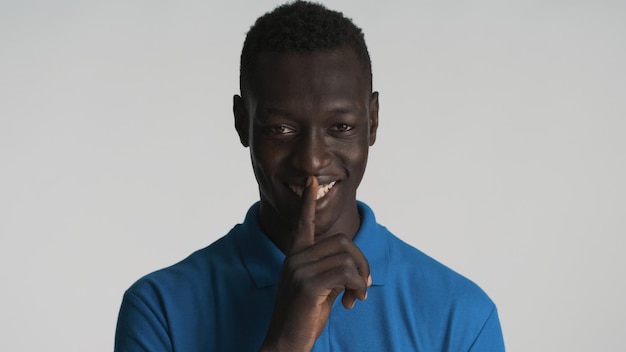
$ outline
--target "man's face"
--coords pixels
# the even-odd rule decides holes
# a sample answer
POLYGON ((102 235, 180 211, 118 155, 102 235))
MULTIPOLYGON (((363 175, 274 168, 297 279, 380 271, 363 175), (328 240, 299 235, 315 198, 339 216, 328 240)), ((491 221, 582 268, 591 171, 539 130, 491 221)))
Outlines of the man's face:
POLYGON ((244 108, 245 122, 237 126, 243 145, 249 145, 254 172, 259 186, 261 202, 259 219, 266 232, 277 231, 286 231, 295 225, 299 217, 302 190, 309 175, 318 177, 320 188, 316 205, 316 236, 324 237, 345 231, 348 221, 359 221, 356 209, 356 192, 365 170, 369 147, 374 143, 378 121, 378 93, 372 94, 370 79, 356 53, 350 47, 309 53, 262 53, 257 63, 250 94, 245 96, 244 108))

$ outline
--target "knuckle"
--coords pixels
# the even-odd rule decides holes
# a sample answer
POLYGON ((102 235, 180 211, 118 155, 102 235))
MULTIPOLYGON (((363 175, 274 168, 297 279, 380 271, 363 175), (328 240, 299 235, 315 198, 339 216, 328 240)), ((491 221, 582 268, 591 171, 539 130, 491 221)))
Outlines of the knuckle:
POLYGON ((338 234, 337 236, 339 243, 342 247, 346 247, 352 244, 352 241, 344 234, 338 234))
POLYGON ((299 264, 297 260, 296 260, 291 257, 289 257, 284 261, 283 266, 283 272, 290 276, 291 277, 295 280, 300 280, 304 278, 306 273, 305 272, 299 264))
POLYGON ((307 228, 311 223, 311 221, 304 219, 300 218, 297 222, 295 226, 295 230, 297 231, 301 231, 307 228))
POLYGON ((338 259, 339 265, 343 267, 348 268, 356 267, 354 259, 349 255, 346 253, 344 253, 340 255, 339 254, 338 259))
POLYGON ((344 266, 344 267, 341 268, 339 273, 344 282, 351 282, 354 277, 354 271, 352 268, 344 266))
POLYGON ((302 283, 307 281, 307 275, 306 271, 301 268, 297 268, 297 267, 292 269, 292 275, 291 275, 295 283, 302 283))

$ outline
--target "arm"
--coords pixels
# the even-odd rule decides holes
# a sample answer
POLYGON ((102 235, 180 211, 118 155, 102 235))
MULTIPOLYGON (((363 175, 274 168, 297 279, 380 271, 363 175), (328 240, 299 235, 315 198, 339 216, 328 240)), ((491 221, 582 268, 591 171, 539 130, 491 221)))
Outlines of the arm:
POLYGON ((140 352, 172 351, 172 347, 164 317, 155 314, 155 312, 146 302, 129 290, 125 293, 119 313, 116 331, 114 352, 140 352))
POLYGON ((496 307, 494 306, 490 314, 476 339, 470 348, 468 352, 479 352, 483 351, 504 352, 505 350, 504 342, 496 307))

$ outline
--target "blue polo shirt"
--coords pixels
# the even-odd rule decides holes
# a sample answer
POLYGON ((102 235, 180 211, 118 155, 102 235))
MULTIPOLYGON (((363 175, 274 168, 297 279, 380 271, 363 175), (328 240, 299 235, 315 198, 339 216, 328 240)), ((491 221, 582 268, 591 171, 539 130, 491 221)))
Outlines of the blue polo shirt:
MULTIPOLYGON (((250 208, 243 224, 236 225, 227 235, 176 264, 141 278, 125 292, 119 315, 115 341, 115 351, 180 351, 258 351, 268 328, 284 255, 259 228, 257 221, 258 203, 250 208)), ((496 306, 477 285, 402 241, 376 222, 373 212, 366 204, 358 202, 362 223, 354 241, 369 261, 373 283, 366 301, 358 301, 352 310, 345 309, 337 298, 323 332, 311 351, 505 351, 496 306)))

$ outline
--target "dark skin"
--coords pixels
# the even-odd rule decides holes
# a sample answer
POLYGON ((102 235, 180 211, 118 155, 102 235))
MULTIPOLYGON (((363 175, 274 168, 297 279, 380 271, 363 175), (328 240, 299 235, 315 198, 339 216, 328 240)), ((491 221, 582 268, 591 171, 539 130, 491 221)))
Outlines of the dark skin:
POLYGON ((325 326, 335 299, 343 292, 342 304, 350 310, 357 300, 365 300, 371 279, 368 261, 352 241, 360 226, 360 217, 356 203, 356 191, 364 173, 369 148, 375 141, 378 124, 378 93, 371 91, 371 80, 355 51, 346 47, 309 53, 263 53, 258 59, 251 89, 234 98, 235 125, 243 145, 250 148, 252 164, 259 187, 261 201, 258 219, 260 226, 268 236, 286 255, 279 284, 272 320, 261 350, 274 351, 309 351, 325 326))

